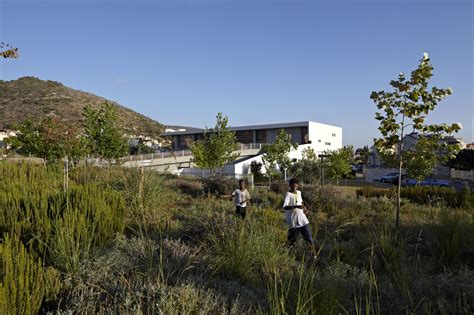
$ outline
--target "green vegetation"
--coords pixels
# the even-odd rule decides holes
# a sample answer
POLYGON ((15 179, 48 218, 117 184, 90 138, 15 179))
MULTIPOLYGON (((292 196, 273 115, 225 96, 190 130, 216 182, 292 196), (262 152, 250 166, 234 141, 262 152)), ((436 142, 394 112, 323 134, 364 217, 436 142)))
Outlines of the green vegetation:
POLYGON ((294 149, 297 147, 297 143, 292 143, 291 136, 290 134, 286 133, 284 129, 281 129, 278 134, 273 143, 265 145, 262 149, 263 154, 262 159, 270 181, 275 172, 275 167, 278 166, 281 173, 282 173, 291 166, 291 161, 289 157, 289 154, 292 148, 294 149))
POLYGON ((83 111, 84 121, 84 136, 88 151, 89 154, 102 160, 110 160, 124 156, 128 151, 128 145, 122 129, 118 124, 116 110, 113 104, 105 102, 97 109, 92 108, 89 104, 85 106, 83 111))
MULTIPOLYGON (((301 239, 292 250, 286 247, 286 228, 280 211, 283 195, 262 188, 252 191, 252 201, 246 221, 235 219, 233 203, 206 193, 211 187, 226 195, 232 181, 212 179, 205 182, 189 178, 180 178, 137 169, 77 167, 71 171, 69 189, 65 191, 62 184, 62 168, 53 164, 47 166, 4 163, 0 165, 0 177, 10 179, 0 183, 0 308, 13 314, 62 313, 186 313, 274 314, 449 313, 469 314, 473 312, 474 298, 474 218, 470 191, 455 196, 464 200, 462 204, 451 205, 451 190, 443 190, 444 195, 435 202, 402 199, 401 212, 402 227, 397 231, 391 229, 393 197, 387 195, 376 198, 339 187, 302 186, 303 195, 312 212, 309 216, 319 251, 316 261, 301 239)), ((409 188, 421 196, 425 187, 409 188)))
POLYGON ((379 129, 382 137, 374 140, 374 144, 384 159, 400 168, 399 173, 396 218, 396 228, 399 229, 400 219, 400 196, 402 171, 406 168, 407 174, 421 179, 431 174, 437 162, 451 157, 459 148, 440 142, 442 135, 458 132, 462 127, 458 124, 425 124, 426 116, 435 109, 438 103, 446 97, 452 94, 452 88, 442 89, 435 87, 428 89, 428 82, 433 75, 433 67, 426 52, 417 67, 411 74, 408 80, 403 73, 400 73, 397 80, 392 80, 390 84, 394 91, 390 92, 381 91, 373 92, 370 97, 376 104, 380 112, 376 112, 375 117, 380 123, 379 129), (414 132, 419 133, 418 143, 411 148, 404 148, 404 137, 406 133, 406 128, 410 128, 414 132))
POLYGON ((323 166, 325 170, 325 174, 330 178, 336 180, 336 184, 338 184, 340 179, 348 176, 352 172, 353 156, 353 150, 352 146, 348 146, 337 150, 329 151, 325 152, 326 156, 323 162, 323 166))
POLYGON ((190 148, 193 156, 193 161, 198 168, 210 170, 212 174, 218 169, 224 167, 224 165, 234 161, 239 155, 233 151, 237 150, 237 142, 235 134, 228 126, 228 118, 221 113, 218 113, 216 117, 216 123, 214 128, 210 130, 206 130, 204 133, 204 139, 193 143, 190 148))

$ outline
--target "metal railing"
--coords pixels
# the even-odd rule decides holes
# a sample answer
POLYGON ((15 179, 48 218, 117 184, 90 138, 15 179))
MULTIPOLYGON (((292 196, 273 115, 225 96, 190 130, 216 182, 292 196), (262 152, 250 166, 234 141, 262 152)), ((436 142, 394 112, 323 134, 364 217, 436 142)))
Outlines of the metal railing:
MULTIPOLYGON (((147 154, 142 154, 126 156, 118 159, 120 163, 130 162, 135 161, 145 161, 157 159, 170 158, 174 158, 184 156, 188 156, 192 155, 191 150, 178 150, 174 151, 169 151, 159 152, 147 154)), ((259 150, 268 143, 238 143, 238 151, 253 150, 259 150)))

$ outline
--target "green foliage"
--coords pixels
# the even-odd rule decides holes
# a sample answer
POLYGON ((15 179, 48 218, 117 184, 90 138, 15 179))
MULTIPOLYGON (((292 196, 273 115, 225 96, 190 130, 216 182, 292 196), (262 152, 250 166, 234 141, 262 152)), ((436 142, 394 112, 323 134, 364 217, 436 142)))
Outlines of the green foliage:
POLYGON ((323 166, 325 170, 325 174, 330 178, 336 180, 337 183, 342 178, 349 175, 352 171, 353 157, 353 150, 352 146, 348 146, 337 150, 330 151, 326 151, 325 154, 327 155, 324 159, 323 166))
MULTIPOLYGON (((458 124, 426 124, 425 121, 428 114, 433 111, 439 102, 452 93, 452 88, 440 89, 436 87, 428 88, 428 82, 433 74, 433 67, 426 52, 423 57, 420 61, 418 68, 411 72, 410 80, 406 78, 404 74, 400 73, 398 79, 390 82, 394 92, 373 91, 370 97, 375 103, 380 112, 376 112, 375 117, 380 123, 379 130, 383 137, 374 140, 375 146, 382 156, 389 157, 391 161, 396 161, 401 171, 405 165, 418 177, 426 176, 432 165, 436 153, 442 149, 446 149, 449 157, 457 148, 451 148, 446 144, 439 143, 439 137, 444 134, 448 134, 459 131, 462 127, 458 124), (419 133, 424 137, 421 144, 415 148, 414 154, 420 154, 428 157, 425 162, 421 157, 409 160, 404 157, 404 147, 403 143, 405 131, 409 126, 413 131, 419 133), (411 162, 414 166, 409 166, 411 162)), ((396 227, 399 228, 400 206, 400 195, 397 199, 396 227)), ((399 181, 399 191, 401 186, 399 181)))
POLYGON ((30 155, 42 158, 46 161, 54 161, 66 157, 71 161, 77 162, 80 158, 85 156, 85 145, 83 137, 72 127, 67 126, 59 120, 50 116, 36 123, 29 118, 15 127, 17 130, 16 136, 7 138, 7 142, 11 145, 11 148, 20 154, 26 155, 30 155))
POLYGON ((212 230, 210 231, 209 240, 213 255, 213 269, 217 272, 221 273, 229 279, 236 278, 248 283, 258 286, 264 285, 266 278, 270 271, 284 272, 289 264, 291 258, 287 254, 284 246, 286 234, 262 222, 252 221, 251 224, 240 223, 222 228, 222 223, 216 226, 212 226, 212 230))
POLYGON ((281 129, 276 138, 274 143, 265 145, 262 149, 263 155, 262 160, 264 164, 268 174, 272 175, 277 164, 281 172, 286 168, 290 168, 291 162, 289 155, 291 148, 296 149, 298 145, 292 143, 291 136, 290 134, 285 132, 284 129, 281 129))
POLYGON ((362 165, 367 165, 369 159, 370 151, 369 147, 367 146, 362 147, 364 148, 358 148, 355 152, 356 156, 357 154, 358 156, 354 162, 357 164, 362 165))
POLYGON ((216 196, 229 195, 233 192, 236 187, 236 182, 233 178, 225 176, 212 176, 202 180, 203 184, 203 189, 205 194, 211 194, 216 196))
POLYGON ((434 169, 439 161, 438 145, 439 139, 435 141, 426 137, 419 137, 416 143, 413 148, 406 151, 405 154, 405 158, 408 162, 405 167, 406 171, 406 175, 411 178, 414 178, 419 180, 423 180, 426 176, 431 175, 434 169))
POLYGON ((129 146, 129 151, 130 155, 131 155, 150 154, 155 152, 155 150, 151 147, 146 145, 141 141, 139 141, 137 145, 133 146, 129 146))
POLYGON ((88 105, 83 109, 84 125, 84 134, 87 145, 88 152, 94 156, 102 160, 103 159, 110 160, 124 156, 128 150, 128 145, 122 129, 118 123, 118 117, 116 113, 116 109, 114 105, 105 101, 98 109, 94 109, 92 106, 88 105))
POLYGON ((0 165, 0 175, 17 174, 21 175, 9 177, 12 181, 0 183, 0 232, 7 232, 20 237, 29 241, 32 248, 43 257, 48 257, 53 264, 59 268, 68 271, 73 271, 77 268, 78 262, 81 258, 86 257, 94 246, 102 246, 108 243, 117 232, 123 232, 125 225, 125 205, 123 197, 115 191, 94 184, 72 185, 66 193, 60 189, 62 173, 60 169, 54 167, 46 168, 30 165, 14 165, 5 163, 0 165))
POLYGON ((263 164, 254 160, 254 161, 251 162, 250 167, 250 172, 253 174, 255 183, 256 182, 259 182, 263 180, 264 177, 262 173, 262 168, 263 164))
POLYGON ((395 195, 393 190, 384 189, 380 188, 375 188, 371 186, 365 186, 357 189, 356 192, 357 197, 376 198, 383 198, 381 197, 391 198, 395 195))
POLYGON ((317 157, 315 152, 310 146, 302 151, 302 159, 294 163, 290 167, 290 171, 293 177, 300 179, 303 183, 310 184, 310 185, 316 183, 320 178, 320 173, 321 169, 320 164, 317 160, 317 157))
POLYGON ((28 252, 21 242, 19 238, 15 236, 11 237, 7 234, 4 234, 0 248, 0 309, 2 314, 10 315, 23 314, 38 314, 44 299, 55 294, 59 289, 57 286, 57 273, 52 272, 48 269, 44 269, 40 259, 36 259, 28 252))
POLYGON ((278 194, 283 194, 287 192, 288 190, 288 182, 287 182, 283 180, 275 180, 277 181, 272 181, 269 188, 270 188, 270 192, 271 191, 278 194))
POLYGON ((214 128, 210 130, 206 129, 204 133, 204 140, 195 142, 191 146, 191 151, 193 155, 193 161, 197 166, 198 168, 211 170, 212 172, 235 160, 240 155, 233 152, 237 150, 237 140, 234 132, 229 129, 228 122, 228 118, 221 113, 218 113, 216 117, 216 123, 214 128))
POLYGON ((444 266, 454 267, 460 265, 462 256, 474 247, 474 222, 472 217, 465 213, 454 211, 443 211, 440 215, 440 220, 439 224, 433 226, 430 230, 434 233, 433 252, 441 264, 444 266))
MULTIPOLYGON (((403 187, 400 192, 401 197, 418 204, 428 205, 439 204, 454 208, 470 208, 474 203, 474 194, 467 190, 458 193, 454 188, 429 186, 414 186, 412 187, 403 187)), ((358 197, 362 196, 368 198, 380 198, 385 197, 390 199, 396 197, 396 193, 393 189, 389 190, 387 189, 375 188, 371 186, 366 186, 356 190, 356 194, 358 197)))

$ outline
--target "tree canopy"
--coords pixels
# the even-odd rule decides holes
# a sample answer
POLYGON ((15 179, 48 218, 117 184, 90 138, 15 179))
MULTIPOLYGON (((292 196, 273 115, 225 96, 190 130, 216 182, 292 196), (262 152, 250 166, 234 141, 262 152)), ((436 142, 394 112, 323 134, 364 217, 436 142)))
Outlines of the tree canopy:
POLYGON ((193 143, 190 148, 193 156, 193 161, 198 168, 210 170, 212 172, 235 160, 240 155, 234 152, 237 150, 237 140, 235 134, 228 125, 228 118, 219 112, 216 117, 216 123, 214 128, 204 130, 204 139, 193 143))

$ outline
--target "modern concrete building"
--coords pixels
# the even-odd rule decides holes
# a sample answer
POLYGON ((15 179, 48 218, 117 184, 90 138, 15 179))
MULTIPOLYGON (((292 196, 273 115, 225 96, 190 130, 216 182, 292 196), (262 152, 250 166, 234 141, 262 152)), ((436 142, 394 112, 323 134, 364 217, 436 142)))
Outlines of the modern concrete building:
MULTIPOLYGON (((231 127, 231 130, 235 131, 237 140, 240 144, 241 158, 225 166, 223 172, 229 175, 244 175, 250 173, 250 164, 254 161, 261 164, 263 155, 259 149, 266 144, 273 143, 281 129, 290 134, 294 143, 298 144, 297 149, 290 151, 289 158, 298 160, 301 159, 303 150, 311 147, 318 155, 328 150, 334 150, 342 148, 342 128, 325 124, 309 121, 303 121, 301 122, 293 122, 272 124, 231 127)), ((194 142, 203 138, 204 129, 197 129, 195 128, 183 130, 177 128, 173 130, 170 129, 162 135, 172 139, 172 145, 175 150, 186 150, 194 142)), ((196 172, 201 173, 202 171, 198 170, 191 166, 191 167, 176 170, 183 174, 196 172)), ((262 172, 267 172, 263 166, 262 172)))
MULTIPOLYGON (((271 124, 242 126, 232 127, 230 129, 236 132, 237 141, 242 144, 264 144, 273 143, 280 130, 283 129, 292 136, 292 141, 300 145, 308 145, 314 149, 317 153, 321 153, 326 150, 332 150, 342 148, 342 128, 325 124, 309 121, 303 121, 301 122, 295 122, 271 124)), ((190 144, 203 138, 204 129, 193 128, 189 129, 168 130, 162 135, 172 138, 172 145, 174 150, 184 150, 189 148, 190 144)))

